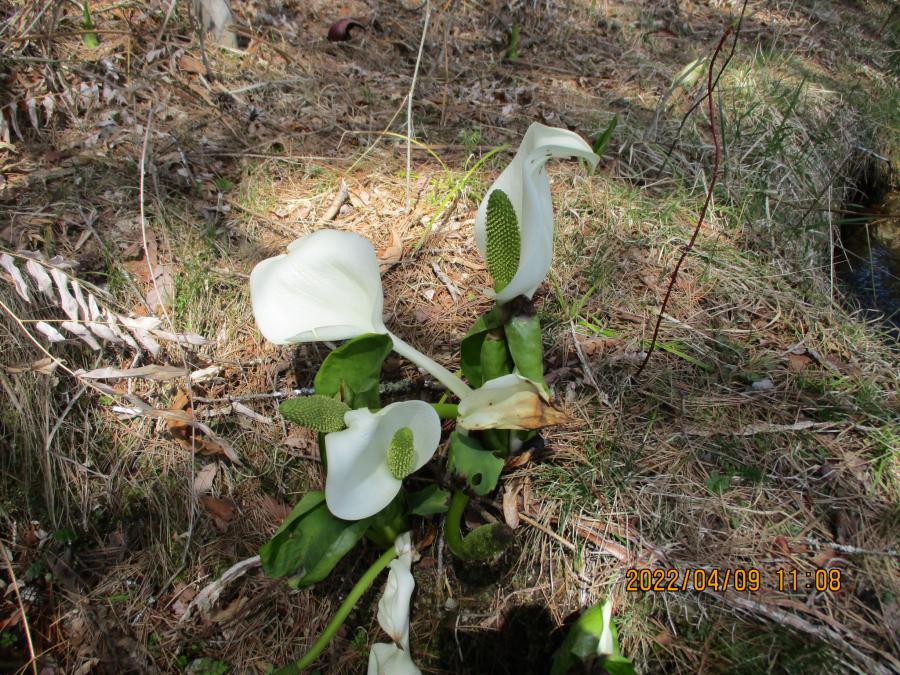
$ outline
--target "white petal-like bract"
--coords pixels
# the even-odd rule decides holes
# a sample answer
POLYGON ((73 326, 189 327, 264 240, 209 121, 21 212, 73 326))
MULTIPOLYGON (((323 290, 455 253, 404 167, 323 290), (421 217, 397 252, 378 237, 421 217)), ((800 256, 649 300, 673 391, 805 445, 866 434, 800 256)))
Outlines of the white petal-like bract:
POLYGON ((414 664, 408 652, 394 644, 382 643, 374 643, 371 649, 368 666, 367 675, 421 675, 421 671, 414 664))
POLYGON ((477 245, 483 257, 487 259, 486 223, 488 199, 494 190, 501 189, 511 201, 518 220, 521 244, 518 270, 512 280, 496 296, 497 302, 504 303, 520 295, 531 297, 546 275, 552 262, 553 244, 553 212, 549 180, 543 168, 549 158, 581 157, 595 167, 599 158, 581 137, 568 130, 533 123, 527 131, 513 159, 486 193, 476 214, 475 233, 477 245))
POLYGON ((261 261, 252 271, 250 281, 252 306, 257 325, 268 340, 276 344, 348 339, 367 333, 387 333, 382 317, 383 295, 379 267, 373 247, 365 237, 352 233, 325 229, 297 240, 288 246, 288 253, 261 261))
POLYGON ((397 431, 403 428, 411 429, 414 455, 411 462, 411 472, 418 470, 428 462, 437 450, 441 433, 440 419, 432 406, 422 401, 415 400, 392 403, 374 414, 366 409, 351 410, 343 416, 348 429, 327 434, 325 440, 327 467, 325 493, 329 510, 337 517, 348 520, 358 520, 375 514, 389 504, 400 490, 402 482, 392 474, 388 464, 388 450, 397 431))

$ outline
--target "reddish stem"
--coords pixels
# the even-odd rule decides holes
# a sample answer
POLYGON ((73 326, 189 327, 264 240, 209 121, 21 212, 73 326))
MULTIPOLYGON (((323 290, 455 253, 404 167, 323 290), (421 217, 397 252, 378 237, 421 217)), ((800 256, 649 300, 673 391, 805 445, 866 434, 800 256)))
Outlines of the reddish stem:
POLYGON ((711 178, 705 200, 690 240, 683 249, 682 253, 675 266, 659 312, 649 347, 646 355, 634 376, 635 380, 640 376, 647 364, 655 348, 661 323, 681 266, 693 247, 700 230, 712 197, 718 174, 721 152, 716 127, 713 91, 714 85, 713 80, 714 64, 727 38, 733 30, 730 25, 724 32, 716 46, 708 70, 707 94, 710 122, 715 151, 711 178))

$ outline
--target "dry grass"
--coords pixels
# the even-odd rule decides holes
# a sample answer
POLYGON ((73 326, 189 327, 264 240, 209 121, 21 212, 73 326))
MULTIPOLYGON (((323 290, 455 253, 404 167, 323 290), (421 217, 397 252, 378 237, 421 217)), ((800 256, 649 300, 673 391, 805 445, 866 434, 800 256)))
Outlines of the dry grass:
MULTIPOLYGON (((675 288, 657 352, 641 383, 630 382, 674 259, 689 236, 707 177, 712 143, 702 116, 690 117, 664 173, 659 171, 682 114, 698 91, 669 90, 678 70, 713 44, 732 11, 718 3, 463 4, 435 8, 415 98, 416 129, 440 159, 414 146, 411 210, 405 209, 405 148, 400 134, 422 14, 397 1, 381 7, 377 25, 344 44, 329 44, 323 34, 340 12, 324 1, 274 7, 234 3, 255 34, 245 53, 209 50, 210 79, 186 17, 177 13, 158 41, 164 8, 125 3, 91 6, 102 41, 96 51, 83 47, 75 8, 40 14, 43 2, 6 8, 1 72, 11 86, 0 102, 14 148, 0 148, 3 248, 45 251, 79 262, 77 275, 108 288, 121 309, 141 311, 150 288, 139 217, 139 163, 150 107, 159 102, 151 127, 144 201, 167 311, 177 330, 199 331, 214 343, 195 349, 167 348, 159 362, 222 369, 216 380, 191 387, 196 398, 217 399, 306 386, 326 347, 309 344, 292 353, 264 342, 252 323, 246 279, 254 263, 318 228, 343 178, 351 192, 332 226, 364 233, 387 260, 403 245, 403 258, 385 264, 386 318, 396 333, 450 366, 466 328, 486 308, 487 276, 470 235, 477 200, 510 153, 487 162, 447 205, 444 198, 479 157, 502 143, 514 143, 533 119, 597 134, 616 113, 621 119, 604 167, 588 179, 574 166, 552 167, 558 234, 555 270, 538 295, 554 389, 565 408, 585 424, 546 433, 547 452, 508 474, 502 490, 519 490, 523 514, 515 551, 490 568, 466 569, 432 544, 417 568, 412 650, 427 672, 540 672, 571 612, 612 592, 624 650, 644 672, 871 672, 898 667, 896 555, 898 500, 897 352, 875 326, 853 320, 829 278, 828 209, 843 206, 872 149, 897 159, 895 74, 876 34, 889 10, 886 4, 750 3, 737 54, 720 86, 726 166, 714 210, 675 288), (626 567, 760 567, 766 582, 752 605, 710 593, 635 594, 624 591, 626 567), (840 593, 775 592, 775 569, 810 569, 838 567, 846 579, 840 593), (521 24, 520 63, 503 63, 507 27, 521 24), (28 102, 55 101, 53 118, 32 125, 28 102), (600 391, 589 386, 573 340, 577 338, 600 391), (434 263, 463 292, 457 300, 432 268, 434 263)), ((175 441, 163 419, 117 417, 114 398, 86 389, 64 374, 27 371, 42 355, 7 313, 2 320, 2 521, 17 575, 34 598, 26 612, 42 663, 64 672, 179 672, 220 661, 236 672, 261 672, 302 654, 373 553, 343 564, 329 583, 298 593, 256 574, 235 582, 210 618, 178 622, 193 594, 235 562, 254 554, 299 495, 321 481, 312 438, 282 425, 273 398, 247 402, 272 425, 238 414, 218 414, 210 423, 244 460, 238 466, 175 441), (217 469, 205 503, 194 496, 194 480, 213 463, 217 469)), ((377 631, 369 595, 325 656, 327 672, 360 672, 377 631)), ((50 350, 69 367, 132 366, 132 355, 68 345, 50 350)), ((118 386, 163 410, 172 405, 178 385, 138 381, 118 386)), ((61 316, 51 307, 24 305, 4 282, 0 298, 25 325, 61 316)), ((19 624, 5 629, 0 655, 13 669, 23 663, 19 624)), ((367 5, 352 1, 341 12, 373 18, 367 5)), ((392 380, 412 371, 398 361, 388 365, 392 380)), ((216 411, 223 402, 196 402, 197 414, 216 411)), ((480 507, 498 515, 499 496, 480 507)), ((17 608, 7 599, 0 622, 17 608)))

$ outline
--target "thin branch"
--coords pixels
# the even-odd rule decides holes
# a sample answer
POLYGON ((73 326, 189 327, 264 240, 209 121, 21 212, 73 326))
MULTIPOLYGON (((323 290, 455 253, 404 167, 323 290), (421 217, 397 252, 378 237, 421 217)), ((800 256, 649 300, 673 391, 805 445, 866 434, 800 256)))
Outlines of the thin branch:
POLYGON ((426 0, 425 5, 425 18, 412 80, 407 98, 407 146, 406 169, 406 209, 409 210, 411 202, 410 186, 412 142, 414 135, 412 116, 412 112, 414 92, 422 57, 426 35, 429 26, 431 9, 430 6, 430 0, 426 0))
POLYGON ((662 319, 665 312, 681 266, 693 247, 703 223, 708 207, 711 201, 718 174, 721 152, 716 126, 713 90, 715 84, 713 80, 714 64, 726 40, 733 30, 730 25, 724 32, 713 53, 708 73, 707 88, 707 98, 709 105, 709 114, 711 130, 715 149, 713 169, 705 200, 691 238, 685 247, 672 273, 671 278, 658 315, 650 344, 645 357, 634 377, 638 378, 645 368, 655 348, 662 319))
MULTIPOLYGON (((666 167, 679 140, 684 127, 689 117, 706 99, 710 92, 709 87, 705 93, 697 99, 683 115, 673 140, 657 173, 657 179, 661 176, 666 167)), ((744 0, 738 22, 736 23, 735 36, 730 51, 718 73, 712 87, 713 90, 718 84, 719 80, 732 59, 734 55, 739 38, 744 18, 748 0, 744 0)), ((712 70, 713 64, 711 61, 709 68, 712 70)))

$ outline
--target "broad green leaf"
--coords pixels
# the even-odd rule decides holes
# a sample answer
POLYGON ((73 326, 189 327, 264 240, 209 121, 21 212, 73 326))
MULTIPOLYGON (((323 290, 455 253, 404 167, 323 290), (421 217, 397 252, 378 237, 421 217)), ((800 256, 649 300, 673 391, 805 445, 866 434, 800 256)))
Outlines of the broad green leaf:
POLYGON ((401 490, 393 500, 381 511, 367 519, 369 526, 365 534, 368 539, 377 545, 384 548, 392 546, 398 535, 410 529, 409 520, 407 514, 406 494, 401 490))
POLYGON ((482 447, 480 443, 473 438, 454 431, 450 437, 448 464, 448 469, 460 477, 465 478, 469 486, 477 495, 482 496, 487 494, 495 488, 504 465, 504 461, 482 447))
POLYGON ((561 646, 554 655, 550 675, 564 675, 580 661, 590 667, 593 663, 612 675, 634 675, 633 667, 628 659, 621 656, 619 652, 617 631, 614 622, 611 618, 609 627, 612 635, 612 655, 598 655, 598 647, 604 628, 603 603, 599 603, 584 612, 568 632, 561 646))
POLYGON ((593 141, 592 146, 592 151, 597 155, 601 157, 618 123, 618 116, 615 115, 604 131, 599 134, 593 141))
POLYGON ((329 397, 339 396, 351 409, 379 407, 379 388, 382 364, 392 348, 392 340, 386 335, 372 333, 360 336, 349 341, 332 351, 324 360, 314 380, 314 387, 317 394, 329 397))
POLYGON ((485 381, 483 370, 481 366, 481 355, 482 345, 489 331, 499 329, 502 325, 502 314, 500 308, 496 306, 478 318, 462 341, 460 347, 461 367, 464 375, 472 387, 479 388, 485 381))
POLYGON ((486 332, 481 348, 480 363, 484 382, 512 373, 512 363, 507 345, 501 329, 486 332))
POLYGON ((488 270, 493 278, 495 291, 499 293, 510 283, 517 272, 520 260, 521 238, 517 217, 512 203, 506 193, 499 189, 495 189, 489 195, 486 213, 486 254, 488 270))
POLYGON ((444 513, 449 509, 450 492, 441 488, 435 484, 431 484, 423 489, 408 495, 408 501, 411 513, 422 517, 440 513, 444 513))
POLYGON ((344 414, 350 410, 346 403, 331 397, 316 394, 308 397, 299 397, 286 400, 279 405, 279 411, 283 417, 300 426, 322 433, 329 433, 342 430, 346 427, 344 420, 344 414))
POLYGON ((260 554, 263 570, 268 576, 276 578, 292 575, 298 575, 290 582, 292 587, 301 587, 310 585, 325 578, 337 564, 357 543, 369 525, 368 519, 359 521, 346 521, 338 519, 329 512, 324 501, 324 493, 312 492, 303 497, 280 526, 271 540, 261 547, 260 554))
POLYGON ((519 374, 546 389, 544 382, 543 357, 543 349, 540 322, 536 314, 527 315, 521 314, 510 318, 504 329, 508 346, 517 370, 519 374))

